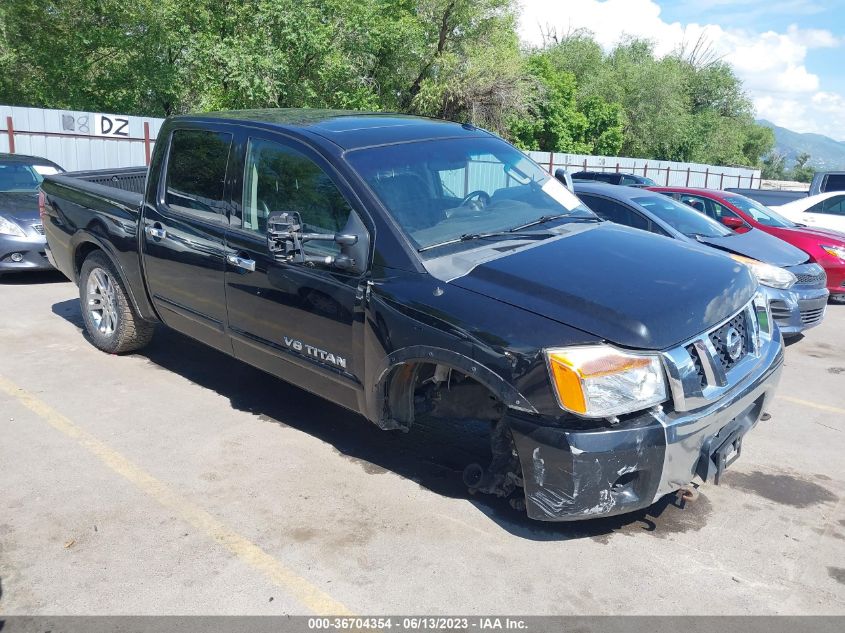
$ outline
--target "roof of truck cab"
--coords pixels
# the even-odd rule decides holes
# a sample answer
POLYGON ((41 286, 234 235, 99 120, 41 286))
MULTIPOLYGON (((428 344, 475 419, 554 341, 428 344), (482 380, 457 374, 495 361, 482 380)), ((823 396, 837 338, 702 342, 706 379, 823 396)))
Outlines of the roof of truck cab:
POLYGON ((474 126, 429 118, 392 113, 315 109, 261 109, 220 112, 174 117, 175 120, 199 120, 204 119, 227 122, 236 121, 255 124, 259 126, 291 131, 297 131, 328 140, 345 150, 349 150, 378 145, 433 139, 464 137, 491 137, 490 133, 474 126))

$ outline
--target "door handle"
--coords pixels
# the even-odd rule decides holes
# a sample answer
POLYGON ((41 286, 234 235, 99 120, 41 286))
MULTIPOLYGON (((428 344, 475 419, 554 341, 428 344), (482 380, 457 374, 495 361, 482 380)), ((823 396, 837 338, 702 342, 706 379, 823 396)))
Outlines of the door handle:
POLYGON ((164 239, 167 235, 166 230, 162 228, 153 226, 146 226, 145 229, 145 233, 149 236, 156 239, 164 239))
POLYGON ((254 272, 256 268, 256 262, 251 259, 241 257, 236 254, 228 254, 226 257, 228 264, 247 271, 254 272))

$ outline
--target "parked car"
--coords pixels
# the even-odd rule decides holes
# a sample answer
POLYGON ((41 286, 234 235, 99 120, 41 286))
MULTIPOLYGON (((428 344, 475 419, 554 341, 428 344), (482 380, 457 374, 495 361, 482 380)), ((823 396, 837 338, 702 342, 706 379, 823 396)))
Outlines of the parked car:
POLYGON ((815 173, 808 190, 800 190, 759 189, 745 188, 727 188, 726 191, 743 195, 770 207, 782 205, 823 193, 841 191, 845 191, 845 171, 821 171, 815 173))
POLYGON ((467 464, 463 479, 470 490, 506 497, 536 520, 568 520, 623 513, 645 507, 688 484, 696 475, 713 480, 739 455, 743 438, 770 404, 784 362, 780 333, 750 269, 710 251, 602 221, 542 168, 500 138, 472 126, 404 116, 308 110, 270 110, 169 118, 159 134, 144 188, 119 171, 48 177, 43 184, 49 252, 59 268, 78 283, 84 323, 92 344, 109 353, 129 352, 147 344, 158 321, 353 411, 383 429, 406 430, 420 417, 446 424, 484 423, 490 430, 490 465, 467 464))
POLYGON ((572 181, 596 181, 616 185, 639 187, 657 186, 656 182, 649 178, 630 173, 616 172, 584 171, 572 173, 572 181))
POLYGON ((39 216, 38 189, 45 175, 60 173, 64 171, 53 162, 43 158, 13 154, 0 154, 0 275, 11 272, 52 269, 45 253, 45 238, 42 223, 39 216))
POLYGON ((759 229, 791 244, 807 253, 812 260, 824 268, 827 278, 827 286, 831 298, 838 301, 845 301, 845 235, 835 231, 801 226, 756 201, 738 194, 715 190, 672 187, 657 187, 650 190, 666 194, 703 212, 736 232, 747 232, 750 228, 759 229))
POLYGON ((703 244, 723 252, 748 265, 757 277, 768 298, 772 313, 784 336, 795 336, 809 328, 817 326, 824 317, 828 296, 824 271, 818 264, 810 262, 806 253, 755 228, 738 234, 692 208, 669 197, 651 191, 635 190, 599 184, 576 183, 575 190, 582 201, 602 218, 690 243, 703 244))
POLYGON ((780 206, 772 207, 780 214, 797 223, 817 228, 833 230, 845 234, 845 192, 828 192, 798 200, 780 206))

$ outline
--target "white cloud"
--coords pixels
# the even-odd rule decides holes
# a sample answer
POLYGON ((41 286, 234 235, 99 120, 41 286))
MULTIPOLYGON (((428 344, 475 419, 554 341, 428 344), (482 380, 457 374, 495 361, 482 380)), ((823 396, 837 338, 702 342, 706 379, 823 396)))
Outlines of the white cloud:
MULTIPOLYGON (((712 46, 714 51, 733 66, 755 104, 760 117, 797 131, 813 131, 826 134, 836 134, 845 141, 845 126, 832 126, 833 121, 845 122, 845 98, 841 95, 822 92, 821 79, 806 66, 807 52, 812 49, 840 47, 844 42, 828 30, 802 28, 793 24, 784 32, 767 31, 761 32, 746 28, 730 28, 715 24, 667 22, 662 19, 660 6, 651 0, 521 0, 522 10, 519 34, 528 45, 541 45, 544 33, 555 32, 560 35, 581 28, 591 30, 603 48, 610 48, 626 35, 653 40, 658 56, 670 53, 683 43, 693 43, 703 36, 712 46)), ((711 5, 727 6, 732 0, 709 0, 711 5)), ((792 3, 775 3, 781 5, 811 4, 799 0, 792 3)), ((757 1, 748 4, 766 6, 757 1)))

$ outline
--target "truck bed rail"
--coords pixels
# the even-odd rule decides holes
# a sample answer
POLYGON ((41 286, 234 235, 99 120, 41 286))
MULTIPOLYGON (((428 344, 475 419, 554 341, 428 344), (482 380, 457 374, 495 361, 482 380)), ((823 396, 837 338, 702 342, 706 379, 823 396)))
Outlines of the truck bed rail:
POLYGON ((99 172, 75 172, 46 176, 41 187, 48 195, 59 195, 79 203, 84 203, 89 209, 105 212, 113 205, 117 205, 136 216, 143 200, 143 180, 139 192, 127 188, 131 185, 118 186, 128 181, 121 179, 121 175, 111 172, 106 176, 99 172), (114 181, 113 177, 119 178, 114 181))
POLYGON ((146 167, 131 167, 108 170, 99 170, 70 172, 65 175, 79 180, 135 193, 143 194, 145 189, 147 173, 146 167))

